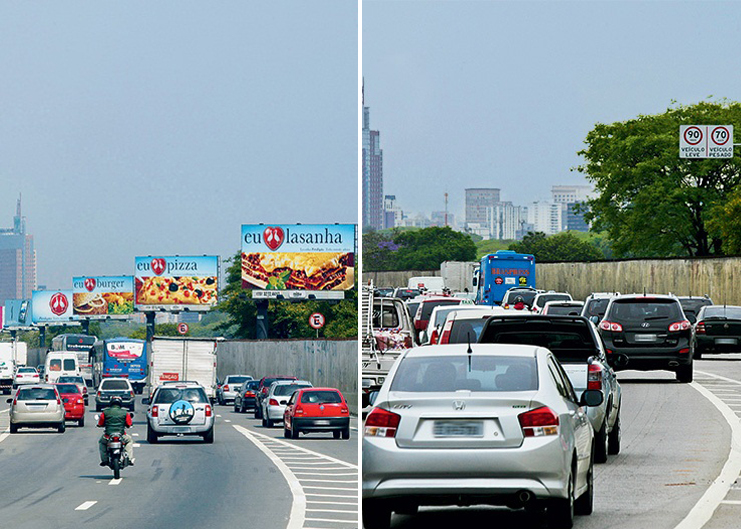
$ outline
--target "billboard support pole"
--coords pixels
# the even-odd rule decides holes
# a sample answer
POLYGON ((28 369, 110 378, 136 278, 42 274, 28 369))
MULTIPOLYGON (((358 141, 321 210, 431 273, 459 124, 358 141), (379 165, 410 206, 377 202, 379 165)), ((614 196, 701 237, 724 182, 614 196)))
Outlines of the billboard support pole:
POLYGON ((43 325, 39 327, 39 339, 40 347, 43 349, 47 348, 46 347, 46 326, 43 325))
POLYGON ((151 348, 152 339, 155 333, 155 312, 151 311, 145 312, 146 318, 146 337, 147 347, 151 348))
POLYGON ((269 301, 265 299, 263 300, 256 300, 257 315, 256 318, 256 339, 260 340, 264 340, 268 338, 268 330, 269 326, 268 315, 268 309, 269 301))
POLYGON ((85 319, 81 319, 82 334, 89 335, 89 331, 90 319, 88 318, 83 318, 85 319))

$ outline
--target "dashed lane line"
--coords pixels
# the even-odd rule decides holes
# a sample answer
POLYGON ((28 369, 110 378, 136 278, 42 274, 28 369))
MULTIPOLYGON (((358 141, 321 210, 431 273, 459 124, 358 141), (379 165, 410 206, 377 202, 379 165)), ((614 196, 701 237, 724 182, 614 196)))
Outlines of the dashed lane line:
POLYGON ((97 501, 86 501, 74 509, 77 511, 83 511, 87 510, 91 507, 97 503, 97 501))

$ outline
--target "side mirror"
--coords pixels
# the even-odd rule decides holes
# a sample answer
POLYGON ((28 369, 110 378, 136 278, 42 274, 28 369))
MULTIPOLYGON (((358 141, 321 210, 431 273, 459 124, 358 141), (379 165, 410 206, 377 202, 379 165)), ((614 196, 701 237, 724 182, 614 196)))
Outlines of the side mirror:
POLYGON ((595 325, 599 323, 599 317, 595 315, 589 318, 591 322, 593 322, 595 325))
POLYGON ((135 416, 135 413, 133 412, 129 412, 132 418, 135 416))
POLYGON ((144 398, 143 397, 142 402, 145 405, 149 405, 150 403, 150 399, 148 398, 144 398))
POLYGON ((5 401, 8 403, 12 403, 13 401, 13 399, 11 398, 9 398, 5 401))
POLYGON ((591 407, 599 406, 604 400, 604 396, 602 392, 598 390, 585 390, 582 394, 579 403, 580 406, 584 406, 591 407))

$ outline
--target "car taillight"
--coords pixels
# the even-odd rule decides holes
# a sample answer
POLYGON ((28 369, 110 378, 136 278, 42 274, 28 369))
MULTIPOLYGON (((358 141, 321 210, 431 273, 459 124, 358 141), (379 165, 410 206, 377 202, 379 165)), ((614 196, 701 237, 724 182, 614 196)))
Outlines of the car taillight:
POLYGON ((130 395, 132 399, 135 398, 135 395, 133 391, 130 391, 130 395))
POLYGON ((381 408, 373 408, 367 417, 365 422, 364 435, 371 437, 395 437, 401 416, 397 414, 381 408))
POLYGON ((679 352, 681 354, 687 354, 691 351, 690 350, 689 348, 682 348, 684 349, 680 349, 679 352))
POLYGON ((222 391, 229 391, 229 387, 228 385, 224 385, 222 389, 224 390, 222 391))
POLYGON ((437 343, 438 337, 438 329, 436 328, 432 331, 430 339, 430 344, 434 345, 435 344, 437 343))
POLYGON ((84 400, 81 398, 79 398, 76 403, 79 404, 84 404, 84 400))
POLYGON ((255 396, 254 392, 250 391, 246 391, 248 392, 245 392, 244 397, 253 397, 255 396))
POLYGON ((155 405, 151 407, 151 413, 152 417, 158 417, 158 406, 155 405))
POLYGON ((505 309, 509 309, 510 307, 511 306, 507 303, 503 305, 504 310, 505 309))
POLYGON ((268 403, 269 405, 274 406, 278 406, 279 404, 277 400, 272 398, 270 398, 268 403))
POLYGON ((294 414, 296 415, 305 413, 303 407, 299 404, 297 404, 294 410, 294 414))
POLYGON ((205 408, 205 416, 207 417, 211 417, 212 415, 212 409, 210 405, 206 405, 205 408))
POLYGON ((98 397, 100 397, 102 393, 101 391, 98 391, 97 394, 98 397))
POLYGON ((344 415, 347 414, 349 414, 349 410, 348 408, 343 406, 343 407, 340 408, 340 413, 344 415))
POLYGON ((587 389, 592 390, 602 390, 603 368, 598 364, 590 364, 588 368, 587 389))
POLYGON ((682 321, 676 322, 669 325, 668 332, 678 332, 690 329, 691 325, 687 319, 682 321))
POLYGON ((518 415, 518 419, 522 428, 524 437, 535 437, 553 435, 558 435, 559 419, 555 412, 548 407, 541 407, 518 415))
POLYGON ((623 328, 621 324, 604 320, 599 323, 599 328, 606 331, 619 332, 623 332, 623 328))
POLYGON ((706 334, 706 331, 704 322, 699 322, 696 327, 696 333, 699 334, 706 334))

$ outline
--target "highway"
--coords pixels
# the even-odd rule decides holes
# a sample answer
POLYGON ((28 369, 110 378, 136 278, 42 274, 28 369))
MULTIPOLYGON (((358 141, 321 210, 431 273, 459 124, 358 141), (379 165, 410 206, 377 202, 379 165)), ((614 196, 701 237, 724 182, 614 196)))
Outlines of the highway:
POLYGON ((284 439, 282 428, 263 428, 252 415, 235 413, 231 406, 216 406, 215 444, 203 444, 199 438, 164 437, 154 446, 146 442, 146 409, 138 398, 132 433, 135 443, 135 466, 122 470, 122 480, 112 480, 112 470, 99 466, 97 441, 102 430, 94 427, 94 412, 88 413, 85 427, 79 428, 69 422, 63 435, 51 430, 23 430, 11 436, 8 431, 8 405, 3 397, 0 412, 0 526, 20 529, 110 527, 118 529, 156 527, 200 528, 250 527, 300 529, 341 529, 357 527, 358 512, 357 421, 352 419, 350 440, 335 440, 330 433, 302 435, 298 440, 284 439))

